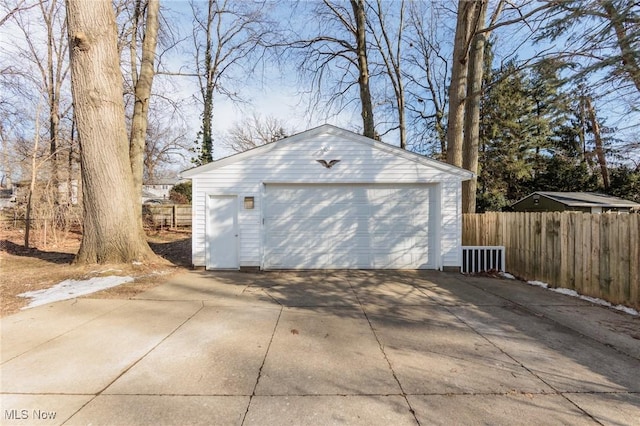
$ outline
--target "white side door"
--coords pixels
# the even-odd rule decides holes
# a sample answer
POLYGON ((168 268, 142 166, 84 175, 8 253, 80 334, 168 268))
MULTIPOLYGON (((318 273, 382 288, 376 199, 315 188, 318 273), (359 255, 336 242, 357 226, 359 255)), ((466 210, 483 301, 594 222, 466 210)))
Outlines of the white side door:
POLYGON ((206 236, 207 252, 206 269, 239 269, 238 236, 238 225, 237 196, 233 195, 208 196, 207 211, 207 223, 206 236))

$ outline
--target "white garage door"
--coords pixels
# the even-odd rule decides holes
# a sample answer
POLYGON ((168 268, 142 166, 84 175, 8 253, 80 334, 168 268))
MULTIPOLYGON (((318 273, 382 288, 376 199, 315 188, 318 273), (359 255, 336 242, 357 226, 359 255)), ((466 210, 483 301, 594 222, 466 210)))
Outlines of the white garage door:
POLYGON ((381 269, 434 269, 433 230, 432 219, 436 210, 434 186, 424 185, 377 185, 267 185, 265 201, 265 236, 264 269, 342 269, 346 268, 381 269))

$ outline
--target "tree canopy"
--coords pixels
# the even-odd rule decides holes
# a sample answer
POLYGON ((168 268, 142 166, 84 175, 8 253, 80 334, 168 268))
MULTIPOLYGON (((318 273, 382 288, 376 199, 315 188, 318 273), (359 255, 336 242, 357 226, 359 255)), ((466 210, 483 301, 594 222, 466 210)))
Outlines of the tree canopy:
MULTIPOLYGON (((462 166, 478 174, 478 187, 466 186, 465 208, 474 210, 473 194, 478 196, 477 210, 501 209, 532 190, 604 191, 634 199, 640 164, 640 107, 640 10, 632 0, 548 1, 427 1, 329 0, 298 2, 212 0, 185 2, 159 1, 156 32, 147 30, 147 19, 156 17, 156 0, 112 1, 116 30, 117 66, 123 86, 125 131, 129 134, 130 162, 134 169, 135 192, 142 179, 174 174, 194 163, 202 164, 326 121, 414 151, 462 166), (284 125, 252 136, 251 117, 254 113, 284 125), (147 124, 137 119, 147 114, 147 124)), ((82 151, 71 93, 66 15, 68 4, 60 0, 33 0, 0 3, 0 140, 2 144, 2 175, 18 181, 36 173, 63 211, 80 176, 82 151)))

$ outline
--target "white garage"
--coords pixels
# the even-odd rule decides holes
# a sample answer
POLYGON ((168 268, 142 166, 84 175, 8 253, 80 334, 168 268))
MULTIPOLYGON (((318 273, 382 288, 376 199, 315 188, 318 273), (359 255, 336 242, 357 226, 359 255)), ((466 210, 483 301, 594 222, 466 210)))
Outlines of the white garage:
POLYGON ((473 176, 469 172, 329 125, 325 125, 261 147, 183 172, 181 177, 193 179, 193 221, 192 252, 193 264, 211 269, 238 269, 242 267, 258 267, 262 269, 439 269, 460 267, 461 223, 460 200, 461 182, 473 176))

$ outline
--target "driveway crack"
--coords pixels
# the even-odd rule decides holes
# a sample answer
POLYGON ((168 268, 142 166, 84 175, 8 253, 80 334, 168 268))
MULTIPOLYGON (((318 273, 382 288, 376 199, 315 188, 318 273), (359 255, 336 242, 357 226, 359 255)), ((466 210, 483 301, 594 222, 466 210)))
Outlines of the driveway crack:
POLYGON ((259 369, 255 385, 251 394, 249 397, 249 401, 246 409, 242 419, 241 425, 244 425, 247 416, 254 396, 256 395, 256 391, 261 377, 263 368, 266 362, 267 357, 269 353, 280 319, 283 311, 283 307, 281 305, 280 310, 273 329, 266 351, 259 369))
POLYGON ((602 423, 570 399, 562 392, 549 383, 513 356, 504 350, 498 345, 458 315, 450 308, 445 306, 444 308, 460 321, 462 323, 470 329, 480 337, 498 350, 503 354, 529 373, 530 374, 535 377, 554 391, 556 395, 558 395, 575 407, 586 416, 588 417, 598 424, 602 425, 602 423))
POLYGON ((408 407, 410 412, 414 419, 417 425, 420 426, 420 423, 418 419, 415 411, 407 397, 407 394, 404 389, 394 369, 392 364, 385 351, 384 346, 375 330, 371 321, 352 284, 350 279, 348 277, 347 281, 356 298, 357 302, 360 307, 372 333, 376 340, 385 360, 386 361, 394 379, 398 385, 401 392, 400 394, 405 401, 408 407))
POLYGON ((203 304, 201 304, 200 308, 182 322, 169 333, 150 349, 132 363, 105 386, 100 390, 94 394, 92 398, 91 398, 77 410, 62 422, 63 425, 73 418, 78 413, 99 396, 114 383, 135 366, 138 364, 160 345, 173 335, 203 309, 203 304))

